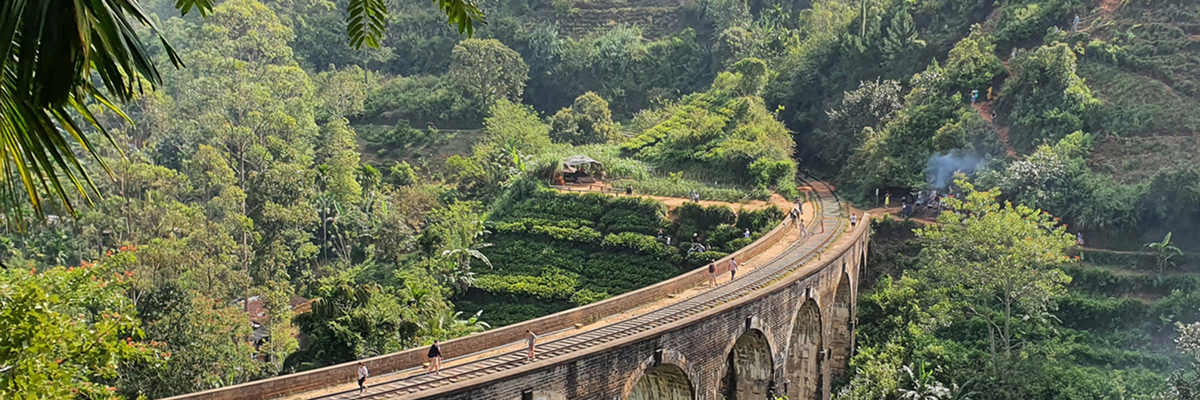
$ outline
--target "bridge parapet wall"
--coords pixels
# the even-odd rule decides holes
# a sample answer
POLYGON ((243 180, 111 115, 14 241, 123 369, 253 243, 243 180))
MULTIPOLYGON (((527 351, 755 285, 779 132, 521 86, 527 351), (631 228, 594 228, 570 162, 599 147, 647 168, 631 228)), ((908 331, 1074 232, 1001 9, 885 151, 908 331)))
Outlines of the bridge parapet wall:
MULTIPOLYGON (((550 332, 571 328, 578 324, 587 324, 647 304, 706 282, 708 278, 706 268, 701 267, 660 283, 594 303, 547 316, 510 325, 440 343, 444 354, 465 355, 512 344, 523 340, 525 329, 539 332, 550 332)), ((272 399, 352 382, 356 379, 356 361, 252 382, 172 397, 166 400, 253 400, 272 399)), ((417 348, 362 360, 375 376, 422 366, 426 359, 426 348, 417 348)), ((754 242, 716 262, 719 275, 728 272, 728 260, 734 258, 740 263, 760 255, 783 239, 794 228, 784 221, 754 242)))

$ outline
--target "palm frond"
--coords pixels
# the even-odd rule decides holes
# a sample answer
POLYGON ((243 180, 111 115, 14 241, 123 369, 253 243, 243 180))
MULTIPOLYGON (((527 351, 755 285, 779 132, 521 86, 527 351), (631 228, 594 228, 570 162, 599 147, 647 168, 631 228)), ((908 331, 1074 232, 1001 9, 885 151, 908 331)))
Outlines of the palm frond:
POLYGON ((201 16, 206 16, 212 12, 213 4, 213 0, 177 0, 175 4, 175 8, 179 9, 184 16, 194 7, 200 12, 201 16))
MULTIPOLYGON (((76 197, 90 205, 96 187, 85 167, 76 156, 76 150, 88 155, 111 177, 111 172, 97 153, 97 149, 71 112, 98 131, 109 144, 116 144, 86 106, 89 101, 95 101, 128 121, 125 115, 97 86, 119 101, 130 101, 143 91, 147 82, 153 89, 163 81, 132 22, 146 26, 157 36, 157 28, 136 0, 68 0, 64 1, 12 0, 0 4, 0 156, 4 159, 0 164, 0 201, 3 211, 19 214, 27 203, 37 217, 43 217, 46 206, 43 195, 57 199, 70 214, 77 213, 71 198, 76 197)), ((159 36, 166 54, 175 66, 182 66, 181 60, 166 40, 159 36)), ((207 4, 212 0, 180 0, 207 4)))
POLYGON ((350 38, 350 44, 356 49, 360 49, 365 44, 373 48, 378 48, 385 28, 387 17, 387 8, 383 0, 350 0, 347 7, 348 16, 347 23, 347 33, 350 38))
POLYGON ((475 22, 485 23, 484 14, 472 0, 433 0, 447 17, 447 23, 451 25, 456 25, 460 35, 464 33, 469 37, 473 36, 475 22))
POLYGON ((470 256, 474 258, 478 259, 486 264, 489 268, 493 267, 489 259, 481 252, 477 250, 473 249, 468 249, 467 251, 470 256))

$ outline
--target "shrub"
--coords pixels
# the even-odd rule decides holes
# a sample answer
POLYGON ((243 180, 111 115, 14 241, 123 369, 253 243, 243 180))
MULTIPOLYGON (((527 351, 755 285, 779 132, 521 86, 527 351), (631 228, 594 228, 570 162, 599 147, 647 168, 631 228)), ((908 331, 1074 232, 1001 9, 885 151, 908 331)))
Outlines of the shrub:
POLYGON ((1066 44, 1058 42, 1039 47, 1027 55, 1022 55, 1010 61, 1014 71, 1014 77, 1007 80, 1004 86, 1001 104, 1013 118, 1013 146, 1020 150, 1030 150, 1040 143, 1057 141, 1067 134, 1085 128, 1085 124, 1091 121, 1102 102, 1093 97, 1090 90, 1076 73, 1076 56, 1066 44))
POLYGON ((606 248, 622 248, 640 252, 646 254, 652 255, 660 259, 670 261, 678 261, 678 251, 675 247, 668 246, 651 236, 630 232, 623 232, 618 234, 610 234, 604 237, 602 246, 606 248))
POLYGON ((597 292, 587 289, 583 289, 576 292, 571 296, 570 301, 577 306, 581 306, 600 301, 611 297, 608 293, 602 292, 597 292))
POLYGON ((973 31, 968 37, 961 40, 951 49, 945 67, 950 83, 956 91, 967 92, 980 89, 981 97, 986 97, 984 89, 990 86, 994 79, 1005 72, 1002 62, 995 54, 995 46, 992 42, 992 37, 983 34, 979 31, 973 31))
POLYGON ((389 168, 389 172, 387 176, 387 182, 397 186, 410 186, 419 182, 419 179, 414 168, 406 162, 400 162, 394 164, 389 168))
POLYGON ((1064 21, 1068 18, 1066 5, 1058 1, 1045 1, 1014 5, 1005 7, 1001 15, 999 26, 996 36, 999 43, 1007 45, 1014 45, 1034 39, 1040 38, 1057 21, 1064 21))
POLYGON ((688 265, 692 267, 700 266, 720 259, 729 255, 729 253, 711 250, 703 252, 689 254, 686 258, 688 265))
POLYGON ((538 276, 514 275, 484 275, 477 278, 475 285, 478 289, 494 293, 503 293, 527 295, 545 299, 566 299, 571 297, 577 284, 577 275, 565 272, 556 268, 547 268, 538 276))
POLYGON ((619 179, 612 182, 613 187, 621 187, 632 186, 637 193, 668 197, 687 198, 688 194, 693 191, 700 195, 702 200, 708 200, 730 202, 744 202, 750 200, 766 200, 771 196, 769 192, 762 193, 731 185, 724 185, 708 184, 680 178, 646 178, 644 179, 619 179))
POLYGON ((748 245, 763 235, 759 234, 756 234, 748 238, 738 238, 730 241, 726 243, 723 247, 724 250, 731 253, 736 251, 748 245))
POLYGON ((775 228, 778 223, 784 219, 785 211, 774 205, 769 206, 771 207, 755 210, 743 211, 738 215, 736 227, 740 229, 750 229, 753 233, 765 232, 775 228))
POLYGON ((589 91, 576 98, 573 107, 562 109, 551 118, 552 131, 551 136, 555 141, 579 145, 603 143, 616 139, 618 133, 608 106, 608 102, 593 92, 589 91))
POLYGON ((589 227, 569 228, 541 225, 537 225, 528 230, 532 233, 544 234, 557 240, 561 240, 584 243, 598 243, 601 239, 601 234, 597 231, 589 227))
POLYGON ((706 242, 714 248, 726 248, 729 242, 743 237, 744 231, 730 224, 720 224, 709 231, 706 237, 706 242))
POLYGON ((683 224, 690 224, 701 230, 707 230, 721 224, 733 224, 737 221, 737 216, 728 206, 722 205, 715 205, 706 207, 698 204, 689 202, 681 205, 674 210, 678 217, 678 223, 683 224))
POLYGON ((384 82, 368 93, 364 106, 366 118, 374 119, 415 121, 420 126, 427 124, 449 124, 459 126, 477 125, 483 116, 477 111, 479 107, 473 107, 455 90, 444 85, 441 77, 429 76, 399 77, 384 82))
POLYGON ((427 132, 415 129, 410 126, 408 120, 400 120, 390 129, 363 129, 363 139, 370 146, 381 150, 386 149, 404 148, 410 146, 424 144, 431 139, 431 135, 427 132))

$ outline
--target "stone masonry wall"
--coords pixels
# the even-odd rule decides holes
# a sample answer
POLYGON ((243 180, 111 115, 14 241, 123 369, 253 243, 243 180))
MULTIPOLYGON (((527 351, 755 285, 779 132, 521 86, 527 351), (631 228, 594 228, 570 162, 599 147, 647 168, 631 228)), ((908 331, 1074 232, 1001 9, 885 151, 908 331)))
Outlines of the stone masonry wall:
POLYGON ((822 255, 823 262, 795 272, 769 287, 666 327, 612 342, 604 349, 591 349, 552 365, 533 364, 490 377, 468 382, 469 386, 448 387, 423 395, 422 399, 468 400, 520 400, 523 392, 532 392, 541 398, 594 399, 628 399, 635 384, 647 370, 661 364, 673 364, 685 371, 696 400, 718 400, 722 398, 718 392, 728 367, 727 358, 739 336, 751 329, 759 330, 766 336, 772 358, 775 393, 783 393, 783 382, 787 374, 785 364, 791 345, 790 340, 800 306, 811 298, 819 306, 824 359, 821 363, 819 399, 829 399, 831 370, 845 369, 845 365, 832 366, 830 343, 852 344, 853 331, 832 329, 834 323, 849 324, 847 317, 852 319, 860 266, 865 259, 870 224, 861 224, 843 237, 836 248, 822 255), (834 321, 832 309, 838 286, 842 279, 848 279, 852 312, 840 321, 834 321), (852 337, 831 338, 835 332, 852 337))

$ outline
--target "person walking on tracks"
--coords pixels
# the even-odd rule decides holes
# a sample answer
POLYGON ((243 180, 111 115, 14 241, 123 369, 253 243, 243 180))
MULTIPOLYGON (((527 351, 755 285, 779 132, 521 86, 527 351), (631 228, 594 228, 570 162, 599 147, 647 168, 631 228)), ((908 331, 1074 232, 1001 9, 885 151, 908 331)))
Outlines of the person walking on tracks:
POLYGON ((537 339, 537 335, 530 330, 526 330, 526 334, 525 336, 528 348, 527 360, 532 362, 535 358, 535 347, 537 339))
POLYGON ((427 355, 429 359, 429 366, 427 374, 435 373, 440 375, 440 370, 442 357, 439 342, 435 339, 429 350, 427 355))
POLYGON ((365 381, 369 374, 368 368, 366 367, 365 362, 358 362, 357 374, 358 378, 357 382, 359 387, 359 394, 364 393, 367 387, 365 384, 365 381))
POLYGON ((735 258, 731 258, 729 262, 729 269, 731 276, 731 281, 734 280, 739 266, 735 258))

